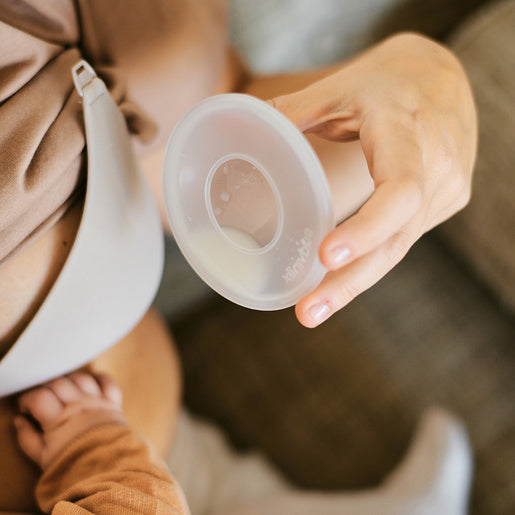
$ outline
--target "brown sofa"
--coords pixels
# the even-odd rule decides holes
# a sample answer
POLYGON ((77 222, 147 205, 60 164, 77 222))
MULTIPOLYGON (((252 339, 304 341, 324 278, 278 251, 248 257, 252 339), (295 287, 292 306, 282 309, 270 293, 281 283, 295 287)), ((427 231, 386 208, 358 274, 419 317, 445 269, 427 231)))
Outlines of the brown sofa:
MULTIPOLYGON (((398 267, 371 289, 316 330, 306 330, 297 323, 292 310, 266 313, 242 309, 209 292, 189 269, 172 242, 168 242, 168 265, 157 304, 169 317, 179 343, 185 370, 185 401, 192 410, 215 420, 224 427, 237 447, 259 447, 294 481, 305 487, 351 489, 375 485, 391 469, 405 451, 416 422, 425 406, 438 403, 461 415, 468 428, 475 455, 475 473, 470 513, 485 515, 515 514, 515 173, 515 1, 490 2, 478 10, 479 1, 440 1, 398 2, 367 25, 362 44, 398 29, 415 29, 446 40, 453 47, 469 72, 480 112, 480 145, 471 203, 462 213, 422 238, 398 267)), ((234 1, 233 36, 252 63, 252 49, 245 37, 244 15, 251 2, 234 1)), ((259 37, 260 10, 255 8, 252 29, 259 37)), ((262 9, 281 2, 266 1, 262 9)), ((326 0, 329 8, 339 4, 326 0)), ((317 59, 327 59, 320 50, 317 59)))

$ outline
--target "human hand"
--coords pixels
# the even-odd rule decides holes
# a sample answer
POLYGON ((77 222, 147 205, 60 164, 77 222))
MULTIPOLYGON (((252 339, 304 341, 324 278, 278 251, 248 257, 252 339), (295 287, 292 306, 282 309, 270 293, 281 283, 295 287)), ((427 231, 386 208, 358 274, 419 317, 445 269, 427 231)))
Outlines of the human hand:
POLYGON ((299 91, 273 99, 269 102, 294 122, 299 129, 337 142, 359 138, 376 190, 358 212, 343 222, 324 239, 319 249, 320 259, 329 272, 320 285, 297 304, 296 313, 300 322, 307 327, 315 327, 379 280, 402 259, 413 244, 422 234, 451 216, 467 204, 470 194, 472 173, 477 145, 477 118, 472 94, 465 74, 456 58, 444 47, 419 35, 406 33, 393 36, 342 66, 339 70, 299 91))
POLYGON ((124 418, 121 407, 122 401, 121 391, 115 382, 105 374, 91 374, 83 372, 76 372, 60 377, 26 392, 17 399, 21 415, 16 416, 14 421, 19 444, 24 453, 44 470, 65 448, 73 440, 90 429, 100 425, 112 423, 124 424, 124 418))

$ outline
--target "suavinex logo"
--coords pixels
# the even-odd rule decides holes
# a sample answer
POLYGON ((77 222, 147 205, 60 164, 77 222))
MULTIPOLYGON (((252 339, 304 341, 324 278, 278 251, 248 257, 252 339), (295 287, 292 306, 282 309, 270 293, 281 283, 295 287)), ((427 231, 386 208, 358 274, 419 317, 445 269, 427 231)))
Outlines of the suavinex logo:
POLYGON ((295 242, 296 250, 296 257, 293 258, 293 263, 287 267, 281 277, 284 279, 286 283, 293 281, 304 268, 311 252, 312 240, 314 233, 310 228, 304 228, 304 236, 295 242))

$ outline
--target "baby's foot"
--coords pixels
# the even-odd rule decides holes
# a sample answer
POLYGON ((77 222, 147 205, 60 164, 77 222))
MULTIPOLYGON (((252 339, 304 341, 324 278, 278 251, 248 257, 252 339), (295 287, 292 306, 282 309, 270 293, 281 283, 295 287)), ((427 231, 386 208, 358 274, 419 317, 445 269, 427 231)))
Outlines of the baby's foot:
POLYGON ((117 384, 109 377, 104 374, 91 374, 83 372, 75 372, 68 375, 60 377, 24 393, 17 399, 21 415, 16 416, 14 422, 20 447, 26 455, 44 469, 59 455, 70 442, 88 430, 100 425, 112 423, 125 424, 122 409, 122 394, 117 384))

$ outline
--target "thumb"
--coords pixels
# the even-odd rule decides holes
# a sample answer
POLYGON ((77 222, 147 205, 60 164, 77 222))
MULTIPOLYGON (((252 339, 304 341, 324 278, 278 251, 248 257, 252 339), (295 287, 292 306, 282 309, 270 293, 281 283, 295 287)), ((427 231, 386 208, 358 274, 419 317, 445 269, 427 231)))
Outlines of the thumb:
POLYGON ((314 83, 305 88, 287 95, 279 96, 266 101, 292 121, 300 131, 314 133, 323 138, 334 141, 344 141, 355 138, 359 132, 361 124, 361 117, 357 108, 352 105, 351 95, 347 94, 341 89, 339 78, 335 76, 331 76, 314 83))
POLYGON ((317 125, 317 120, 322 116, 324 111, 308 87, 290 94, 282 95, 268 100, 267 103, 279 111, 284 115, 302 132, 306 131, 317 125))
POLYGON ((42 455, 44 444, 42 435, 34 426, 31 422, 21 415, 15 416, 14 423, 17 434, 18 442, 23 452, 32 460, 39 464, 42 455))

